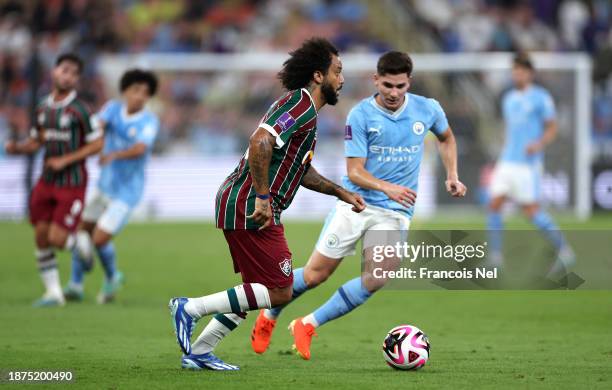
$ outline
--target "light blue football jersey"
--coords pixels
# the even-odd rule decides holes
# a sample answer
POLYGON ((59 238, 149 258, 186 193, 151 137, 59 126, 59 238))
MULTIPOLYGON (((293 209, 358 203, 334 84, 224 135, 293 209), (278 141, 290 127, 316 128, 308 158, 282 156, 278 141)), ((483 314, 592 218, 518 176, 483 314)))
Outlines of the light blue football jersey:
MULTIPOLYGON (((362 100, 349 113, 345 129, 345 156, 366 158, 365 168, 376 178, 413 189, 417 192, 419 171, 424 149, 424 140, 429 130, 440 136, 449 126, 444 111, 436 100, 413 94, 407 92, 403 106, 394 112, 389 111, 377 104, 374 95, 362 100)), ((412 217, 414 207, 405 207, 389 198, 383 192, 365 189, 351 182, 348 176, 343 176, 343 185, 346 189, 361 194, 368 204, 402 212, 412 217)))
POLYGON ((147 147, 146 153, 138 158, 115 160, 103 167, 98 184, 99 190, 113 199, 118 199, 133 207, 140 201, 143 193, 145 181, 145 167, 150 155, 153 144, 159 129, 159 121, 156 115, 147 109, 128 115, 125 105, 120 100, 111 100, 104 105, 97 117, 106 123, 104 141, 104 154, 127 149, 138 143, 144 143, 147 147))
POLYGON ((526 152, 527 146, 541 138, 545 128, 545 123, 550 120, 554 120, 556 115, 554 102, 548 91, 540 86, 533 85, 522 91, 513 88, 502 97, 502 112, 505 125, 505 142, 501 157, 502 161, 535 165, 541 163, 543 156, 542 151, 528 156, 526 152))

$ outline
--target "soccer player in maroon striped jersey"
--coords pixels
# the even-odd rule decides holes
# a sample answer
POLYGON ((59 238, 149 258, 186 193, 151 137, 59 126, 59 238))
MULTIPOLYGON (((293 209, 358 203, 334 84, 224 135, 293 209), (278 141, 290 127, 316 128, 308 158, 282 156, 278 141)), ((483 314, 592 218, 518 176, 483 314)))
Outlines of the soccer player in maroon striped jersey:
POLYGON ((281 214, 290 204, 300 186, 319 192, 335 196, 352 205, 354 213, 363 211, 366 205, 360 195, 348 191, 318 174, 311 165, 316 139, 317 112, 326 104, 335 105, 344 81, 341 62, 336 48, 325 39, 314 38, 304 42, 300 48, 292 52, 279 73, 279 78, 288 92, 273 103, 250 138, 249 147, 236 168, 220 186, 216 199, 216 225, 223 231, 230 250, 235 271, 240 272, 244 283, 224 291, 198 298, 173 298, 169 304, 178 342, 183 352, 182 367, 195 369, 236 370, 237 366, 226 364, 211 353, 221 339, 235 329, 245 317, 247 311, 278 306, 289 302, 292 296, 292 255, 288 248, 280 218, 281 214), (190 338, 197 321, 205 315, 215 315, 191 347, 190 338))
POLYGON ((52 71, 53 91, 38 104, 36 111, 35 124, 28 139, 22 143, 8 142, 5 147, 8 154, 33 154, 43 146, 45 150, 43 172, 30 196, 30 219, 35 231, 36 254, 40 274, 46 290, 42 298, 35 302, 35 306, 48 306, 63 305, 64 301, 54 249, 71 249, 75 244, 74 232, 79 222, 83 204, 87 180, 85 161, 87 157, 100 151, 103 145, 102 131, 90 116, 90 110, 77 96, 76 88, 83 66, 82 60, 74 54, 64 54, 59 56, 52 71))

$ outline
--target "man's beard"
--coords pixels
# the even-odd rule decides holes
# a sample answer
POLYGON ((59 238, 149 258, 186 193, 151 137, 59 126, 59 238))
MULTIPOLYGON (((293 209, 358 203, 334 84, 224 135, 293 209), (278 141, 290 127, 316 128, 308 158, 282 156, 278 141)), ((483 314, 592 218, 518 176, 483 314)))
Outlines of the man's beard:
POLYGON ((335 105, 338 101, 338 97, 337 92, 329 83, 325 82, 321 85, 321 91, 325 100, 327 104, 331 105, 335 105))

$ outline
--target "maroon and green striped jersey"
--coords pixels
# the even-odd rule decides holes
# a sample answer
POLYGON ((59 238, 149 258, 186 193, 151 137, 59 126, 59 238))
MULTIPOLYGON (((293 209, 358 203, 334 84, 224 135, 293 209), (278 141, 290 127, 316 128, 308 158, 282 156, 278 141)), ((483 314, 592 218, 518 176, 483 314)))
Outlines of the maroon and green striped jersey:
MULTIPOLYGON (((317 112, 312 98, 306 88, 288 92, 275 102, 269 109, 259 125, 275 136, 275 145, 273 150, 269 169, 270 201, 273 214, 273 225, 281 225, 280 218, 282 211, 289 207, 302 181, 303 176, 311 162, 316 142, 316 124, 317 112)), ((242 229, 256 229, 260 226, 245 217, 254 213, 256 193, 252 183, 248 160, 248 148, 235 170, 226 178, 217 192, 215 209, 216 227, 229 230, 242 229)))
MULTIPOLYGON (((51 157, 64 155, 73 152, 102 135, 102 131, 94 122, 89 109, 76 95, 76 91, 73 91, 61 101, 53 101, 52 95, 47 96, 38 105, 36 111, 36 125, 32 128, 30 136, 41 140, 45 148, 44 161, 51 157)), ((57 172, 46 169, 42 172, 41 179, 48 183, 63 187, 86 186, 87 176, 85 164, 85 159, 72 164, 57 172)))

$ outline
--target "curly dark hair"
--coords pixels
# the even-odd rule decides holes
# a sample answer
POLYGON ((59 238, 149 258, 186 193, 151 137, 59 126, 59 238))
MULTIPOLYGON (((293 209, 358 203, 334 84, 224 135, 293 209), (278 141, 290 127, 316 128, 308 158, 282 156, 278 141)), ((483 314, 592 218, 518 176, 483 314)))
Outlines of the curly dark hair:
POLYGON ((387 74, 396 75, 406 73, 410 77, 413 69, 413 65, 412 60, 409 55, 403 52, 395 51, 390 51, 383 54, 379 59, 377 65, 377 73, 382 76, 387 74))
POLYGON ((158 85, 158 81, 156 75, 152 72, 140 69, 135 68, 127 71, 123 74, 120 80, 119 87, 121 92, 123 92, 133 84, 142 83, 147 84, 148 88, 149 95, 152 96, 156 93, 158 85))
POLYGON ((282 70, 278 73, 278 77, 281 81, 282 85, 288 90, 293 90, 306 87, 312 81, 314 72, 319 71, 325 75, 327 73, 332 61, 332 55, 338 55, 338 50, 332 43, 323 38, 312 38, 303 42, 301 47, 289 53, 290 57, 283 64, 282 70))
POLYGON ((77 65, 78 70, 79 74, 82 73, 84 67, 84 63, 83 61, 77 54, 73 53, 64 53, 60 55, 59 55, 56 60, 55 62, 55 66, 59 66, 61 63, 66 61, 74 64, 77 65))
POLYGON ((532 71, 534 71, 534 68, 533 63, 528 53, 526 52, 521 52, 523 51, 515 53, 515 56, 513 60, 513 65, 522 67, 532 71))

